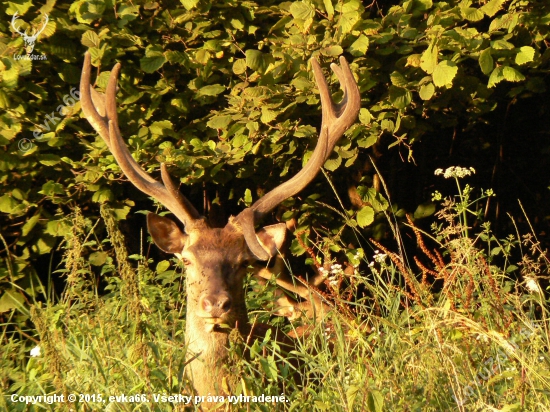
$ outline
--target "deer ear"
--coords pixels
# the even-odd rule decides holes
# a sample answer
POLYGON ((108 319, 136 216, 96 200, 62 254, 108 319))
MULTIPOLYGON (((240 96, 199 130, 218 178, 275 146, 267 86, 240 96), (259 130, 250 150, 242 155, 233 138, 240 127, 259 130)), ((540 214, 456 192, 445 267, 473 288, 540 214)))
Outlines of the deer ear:
POLYGON ((278 250, 282 248, 285 238, 287 229, 285 223, 273 224, 275 225, 266 226, 256 232, 256 236, 263 247, 270 255, 272 257, 276 255, 278 250))
POLYGON ((154 213, 149 213, 147 216, 147 224, 148 230, 152 237, 155 244, 162 250, 167 253, 180 253, 184 250, 185 242, 187 237, 172 220, 158 215, 154 213))

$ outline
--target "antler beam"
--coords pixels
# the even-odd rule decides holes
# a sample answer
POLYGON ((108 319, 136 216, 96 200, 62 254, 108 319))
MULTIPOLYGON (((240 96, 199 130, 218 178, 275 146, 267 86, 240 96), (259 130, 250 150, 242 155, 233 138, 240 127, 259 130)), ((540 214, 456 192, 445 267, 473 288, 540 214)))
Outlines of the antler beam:
POLYGON ((119 127, 116 106, 116 97, 117 81, 121 67, 118 63, 112 69, 105 95, 96 92, 90 84, 91 72, 91 54, 86 51, 81 78, 80 87, 82 111, 89 122, 104 141, 125 175, 137 188, 158 201, 166 207, 186 226, 201 218, 201 216, 189 201, 182 195, 174 184, 164 164, 161 162, 161 176, 163 184, 155 180, 142 169, 132 157, 122 138, 119 127))
POLYGON ((311 60, 315 79, 319 89, 322 108, 322 122, 320 135, 315 149, 310 159, 304 168, 292 178, 274 189, 255 202, 250 208, 246 209, 237 217, 241 224, 245 238, 250 249, 257 257, 263 260, 269 259, 268 254, 258 241, 255 235, 254 226, 266 214, 286 199, 298 193, 310 183, 315 177, 332 152, 337 142, 348 128, 355 122, 360 108, 360 98, 359 89, 347 62, 344 57, 340 57, 340 66, 332 63, 331 67, 338 78, 344 93, 342 101, 338 104, 333 104, 326 80, 316 59, 311 60))

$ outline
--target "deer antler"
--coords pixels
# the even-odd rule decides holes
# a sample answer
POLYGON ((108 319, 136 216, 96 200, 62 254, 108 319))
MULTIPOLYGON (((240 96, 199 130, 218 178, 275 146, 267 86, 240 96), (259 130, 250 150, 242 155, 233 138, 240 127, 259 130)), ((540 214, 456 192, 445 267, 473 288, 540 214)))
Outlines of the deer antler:
POLYGON ((11 24, 14 31, 21 35, 22 36, 26 36, 26 30, 24 33, 19 30, 15 23, 17 21, 18 17, 18 12, 15 12, 12 18, 11 24))
POLYGON ((126 176, 137 188, 158 201, 168 209, 185 225, 190 225, 201 216, 188 200, 182 195, 174 184, 164 164, 161 162, 161 176, 163 184, 155 180, 142 169, 132 157, 121 136, 116 108, 116 97, 117 81, 121 66, 117 63, 112 69, 105 95, 96 92, 90 84, 91 72, 91 54, 86 51, 81 78, 80 87, 82 111, 89 122, 102 138, 113 155, 116 161, 126 176))
POLYGON ((320 135, 315 149, 310 159, 304 168, 292 178, 278 186, 258 200, 250 207, 241 212, 237 218, 240 222, 247 244, 252 252, 261 260, 267 260, 270 256, 260 244, 255 234, 254 225, 266 214, 283 201, 299 192, 312 181, 332 152, 333 148, 342 135, 355 121, 360 108, 360 96, 358 87, 345 57, 340 57, 340 67, 334 63, 330 66, 338 78, 344 93, 342 101, 338 104, 333 104, 326 80, 316 59, 311 60, 315 78, 320 94, 322 109, 322 122, 320 135))
POLYGON ((42 27, 38 32, 34 33, 33 32, 33 37, 37 37, 43 32, 46 27, 49 20, 47 13, 45 16, 45 21, 42 27))

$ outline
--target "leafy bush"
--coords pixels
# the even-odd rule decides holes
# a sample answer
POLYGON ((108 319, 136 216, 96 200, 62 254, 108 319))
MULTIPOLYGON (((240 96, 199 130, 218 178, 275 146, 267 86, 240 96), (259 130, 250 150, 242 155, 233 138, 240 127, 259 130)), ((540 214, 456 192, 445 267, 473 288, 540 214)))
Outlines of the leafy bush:
MULTIPOLYGON (((185 392, 190 388, 183 378, 183 292, 176 262, 151 260, 141 249, 143 242, 131 211, 151 210, 150 201, 121 180, 120 168, 81 115, 77 89, 84 51, 91 51, 99 89, 104 88, 112 65, 122 62, 118 105, 124 137, 137 161, 155 176, 160 162, 166 162, 196 205, 204 204, 211 215, 223 210, 220 221, 237 212, 303 167, 315 145, 321 112, 308 61, 317 57, 325 67, 343 53, 350 62, 364 100, 358 121, 337 146, 322 175, 300 195, 285 202, 274 218, 297 221, 291 252, 299 257, 314 249, 319 257, 306 259, 311 265, 338 259, 339 264, 353 268, 369 254, 366 238, 384 239, 399 233, 394 217, 403 225, 405 209, 416 209, 415 219, 435 213, 425 170, 432 170, 433 153, 449 151, 445 136, 463 136, 461 159, 491 159, 508 151, 525 163, 529 185, 502 184, 498 199, 524 186, 536 194, 528 205, 547 206, 547 144, 535 134, 528 137, 522 124, 517 137, 530 142, 541 161, 535 162, 506 145, 502 130, 511 127, 507 113, 514 105, 538 114, 540 132, 546 131, 549 5, 533 0, 448 1, 413 0, 375 9, 357 0, 276 2, 190 0, 115 4, 101 1, 49 2, 39 8, 30 1, 1 3, 4 18, 0 24, 0 233, 0 315, 3 321, 1 389, 6 393, 65 393, 72 389, 90 393, 185 392), (45 13, 50 18, 33 49, 37 60, 25 60, 24 38, 9 24, 17 11, 19 30, 30 33, 43 26, 45 13), (398 157, 421 163, 412 177, 396 171, 398 157), (27 357, 37 343, 42 347, 42 358, 27 357), (117 226, 129 231, 126 244, 119 238, 117 226), (67 374, 68 365, 87 374, 67 374), (414 197, 409 193, 415 179, 419 181, 414 197)), ((463 219, 471 204, 443 204, 445 224, 433 229, 443 256, 427 249, 416 279, 402 256, 388 250, 369 270, 356 268, 352 290, 333 292, 338 296, 355 295, 355 323, 334 314, 336 343, 330 351, 322 342, 323 328, 320 324, 297 356, 307 360, 303 378, 311 381, 315 390, 288 390, 292 407, 358 409, 403 409, 405 403, 440 410, 464 401, 543 409, 547 384, 544 375, 533 370, 547 367, 545 336, 536 331, 547 328, 545 296, 511 287, 518 268, 525 286, 536 284, 538 275, 547 272, 544 249, 533 236, 503 238, 486 229, 475 235, 463 219), (513 370, 492 369, 489 380, 476 377, 482 363, 493 357, 487 365, 513 370), (516 346, 497 362, 498 351, 512 341, 516 346), (510 253, 521 248, 523 261, 514 265, 510 253), (365 320, 375 335, 357 325, 365 320)), ((276 376, 268 366, 278 355, 275 347, 270 358, 251 359, 249 367, 267 374, 262 380, 243 379, 243 387, 276 389, 276 376)), ((503 173, 491 162, 483 163, 484 175, 503 173)), ((250 300, 251 308, 259 309, 261 301, 250 300)))

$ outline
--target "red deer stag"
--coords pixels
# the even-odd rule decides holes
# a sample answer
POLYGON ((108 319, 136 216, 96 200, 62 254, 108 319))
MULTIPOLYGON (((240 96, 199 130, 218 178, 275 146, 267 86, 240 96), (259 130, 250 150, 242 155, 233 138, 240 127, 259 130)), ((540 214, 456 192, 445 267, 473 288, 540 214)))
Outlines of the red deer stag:
MULTIPOLYGON (((245 340, 252 330, 247 316, 243 280, 248 263, 268 260, 276 255, 285 238, 286 224, 280 223, 255 230, 255 225, 284 200, 298 193, 316 176, 344 132, 355 122, 360 106, 359 90, 346 60, 341 56, 340 65, 332 64, 332 68, 339 80, 345 96, 340 104, 334 104, 321 68, 315 59, 310 60, 322 103, 322 122, 319 139, 311 158, 300 172, 265 195, 235 217, 231 217, 224 228, 211 228, 188 200, 181 194, 169 175, 165 163, 160 166, 162 183, 152 178, 136 163, 122 139, 119 127, 116 104, 117 81, 121 66, 117 63, 111 71, 105 95, 99 93, 90 85, 91 69, 91 55, 86 53, 80 82, 81 102, 84 116, 103 139, 126 177, 140 190, 160 202, 181 221, 185 228, 184 232, 170 219, 151 213, 147 215, 148 229, 156 245, 165 252, 179 254, 186 268, 187 312, 185 337, 187 346, 187 372, 198 395, 227 394, 227 371, 223 366, 227 364, 229 336, 228 330, 220 325, 236 327, 245 340)), ((279 281, 281 285, 303 296, 308 296, 287 281, 279 281)))

